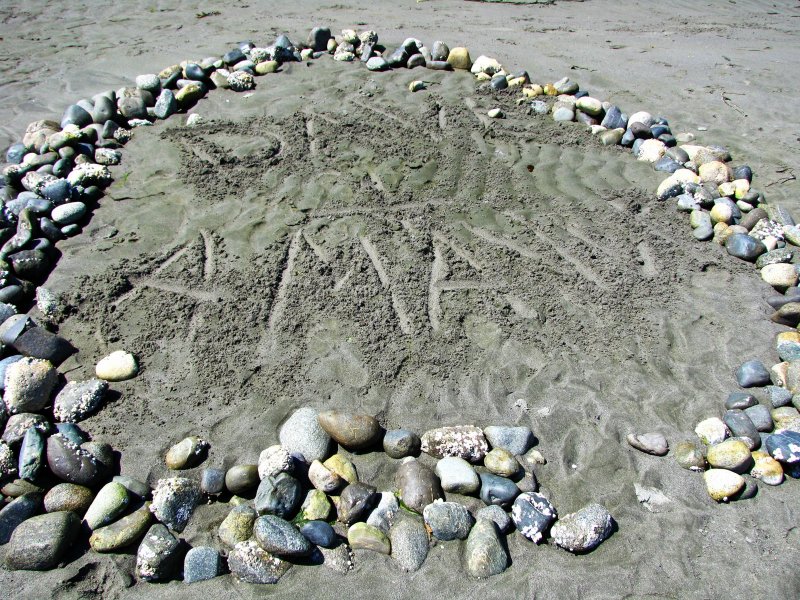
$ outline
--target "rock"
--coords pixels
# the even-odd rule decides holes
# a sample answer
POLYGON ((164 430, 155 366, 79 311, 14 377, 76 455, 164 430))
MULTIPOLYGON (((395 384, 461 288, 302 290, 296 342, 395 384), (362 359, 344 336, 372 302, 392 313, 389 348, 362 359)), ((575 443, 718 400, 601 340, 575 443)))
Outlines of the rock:
POLYGON ((152 514, 150 510, 150 505, 148 501, 139 509, 109 525, 95 529, 90 536, 89 542, 92 549, 96 552, 118 552, 140 541, 152 523, 152 514))
POLYGON ((786 248, 782 248, 778 249, 772 250, 760 256, 756 262, 756 268, 761 269, 770 264, 788 263, 791 262, 793 256, 793 252, 786 248))
POLYGON ((55 476, 65 481, 90 487, 94 485, 98 478, 103 472, 103 467, 91 454, 60 433, 49 437, 47 441, 47 459, 50 470, 55 476))
POLYGON ((386 533, 388 533, 395 517, 398 513, 400 509, 397 499, 393 493, 389 492, 380 492, 380 498, 375 507, 370 513, 366 520, 367 524, 371 525, 386 533))
POLYGON ((341 478, 326 467, 320 461, 316 460, 310 464, 308 473, 309 481, 316 489, 326 493, 332 492, 340 488, 344 483, 341 478))
POLYGON ((421 567, 427 557, 429 546, 429 536, 424 524, 420 518, 404 514, 392 524, 389 534, 391 545, 391 556, 402 570, 406 572, 415 572, 421 567))
POLYGON ((456 456, 463 458, 471 462, 478 462, 482 460, 488 450, 488 444, 480 428, 468 425, 466 426, 444 427, 427 431, 423 435, 421 439, 421 451, 437 458, 456 456))
POLYGON ((232 509, 220 525, 218 535, 223 544, 231 548, 235 546, 240 542, 248 540, 252 536, 254 524, 259 514, 252 508, 246 505, 239 505, 232 509))
POLYGON ((487 577, 501 573, 507 568, 510 560, 505 546, 501 540, 496 526, 493 521, 485 519, 479 519, 473 527, 467 539, 464 549, 464 559, 466 570, 471 577, 487 577))
POLYGON ((770 455, 782 464, 792 465, 800 462, 800 433, 793 431, 785 430, 787 431, 780 431, 768 436, 765 441, 765 446, 770 455))
POLYGON ((511 512, 511 517, 517 529, 524 537, 537 544, 542 541, 545 535, 557 517, 556 509, 544 495, 533 492, 528 492, 519 495, 514 502, 511 512))
POLYGON ((219 495, 225 490, 225 477, 226 471, 222 469, 211 468, 207 468, 202 470, 200 484, 202 493, 209 495, 219 495))
POLYGON ((383 57, 379 56, 373 56, 367 60, 366 65, 367 69, 371 71, 383 71, 391 68, 388 62, 383 57))
POLYGON ((73 104, 68 106, 62 118, 61 127, 63 129, 69 125, 75 125, 80 128, 82 128, 92 124, 93 120, 91 114, 82 107, 77 104, 73 104))
MULTIPOLYGON (((26 432, 21 446, 19 451, 18 474, 20 478, 32 481, 36 479, 44 462, 45 449, 46 444, 44 435, 35 427, 30 427, 26 432)), ((0 466, 0 474, 8 470, 0 466)), ((4 462, 2 457, 0 457, 0 465, 4 462)), ((14 473, 7 472, 6 476, 14 473)))
POLYGON ((120 476, 122 475, 113 477, 112 481, 113 481, 122 485, 127 489, 130 494, 140 499, 146 499, 150 494, 150 489, 149 485, 145 483, 127 476, 120 476))
POLYGON ((728 428, 719 418, 713 417, 700 422, 695 428, 695 432, 703 444, 712 445, 722 442, 728 436, 728 428))
POLYGON ((293 461, 289 453, 281 445, 273 445, 262 451, 259 457, 258 466, 259 479, 263 479, 270 476, 274 477, 283 472, 291 473, 293 469, 293 461))
POLYGON ((737 233, 730 236, 725 243, 726 250, 733 256, 748 261, 753 262, 762 254, 768 250, 761 241, 746 234, 737 233))
POLYGON ((507 450, 514 455, 523 455, 535 442, 535 437, 528 427, 521 426, 517 427, 501 426, 489 426, 482 431, 492 448, 501 448, 507 450))
POLYGON ((16 475, 17 475, 18 465, 14 452, 6 442, 0 442, 0 481, 3 481, 16 475))
POLYGON ((331 504, 326 494, 318 489, 313 489, 308 492, 304 501, 301 507, 302 511, 302 519, 307 520, 328 520, 331 510, 331 504))
POLYGON ((53 409, 54 416, 58 421, 67 422, 79 422, 97 410, 100 406, 108 388, 108 383, 97 379, 91 379, 86 381, 70 381, 65 386, 55 397, 53 409))
POLYGON ((309 463, 315 460, 322 460, 327 456, 330 445, 330 438, 320 425, 318 420, 316 411, 308 407, 303 407, 294 412, 281 428, 279 434, 280 445, 290 454, 299 453, 309 463))
POLYGON ((480 497, 487 505, 491 504, 501 506, 509 506, 519 494, 520 490, 511 480, 488 473, 480 473, 481 486, 480 491, 480 497))
POLYGON ((770 414, 774 422, 775 430, 788 430, 796 432, 800 432, 800 412, 792 406, 787 406, 778 408, 772 410, 770 414))
POLYGON ((310 553, 312 549, 310 542, 306 539, 294 525, 279 517, 272 515, 260 516, 255 522, 253 531, 255 539, 262 548, 271 554, 283 557, 295 557, 304 556, 310 553))
POLYGON ((551 530, 551 535, 555 544, 564 549, 574 553, 588 552, 596 547, 611 535, 613 528, 613 518, 604 506, 598 504, 590 504, 577 512, 569 514, 559 519, 553 526, 551 530))
POLYGON ((739 409, 743 410, 757 404, 757 400, 750 394, 738 392, 732 392, 725 401, 725 409, 739 409))
POLYGON ((574 120, 575 116, 575 112, 571 107, 561 106, 556 105, 553 114, 553 120, 557 122, 570 122, 574 120))
POLYGON ((6 565, 10 570, 45 570, 55 567, 72 544, 79 530, 80 522, 77 516, 71 512, 57 512, 32 517, 23 522, 14 529, 7 547, 5 559, 6 565))
POLYGON ((777 264, 769 264, 761 269, 761 276, 764 281, 778 290, 782 291, 797 284, 798 280, 798 274, 794 265, 779 263, 777 264))
POLYGON ((358 480, 358 475, 353 463, 341 454, 337 453, 330 457, 321 464, 340 478, 348 483, 356 483, 358 480))
POLYGON ((157 519, 175 531, 180 532, 184 529, 199 502, 202 496, 199 484, 193 480, 181 477, 159 479, 153 493, 153 500, 150 509, 157 519))
MULTIPOLYGON (((47 360, 53 364, 58 365, 75 352, 74 347, 66 340, 40 327, 34 327, 24 332, 15 340, 13 345, 20 353, 30 357, 47 360)), ((21 256, 21 252, 14 257, 21 256)), ((39 253, 35 250, 31 253, 39 253)))
POLYGON ((99 361, 95 370, 96 376, 100 379, 113 382, 117 382, 127 380, 135 377, 138 373, 138 365, 136 359, 131 353, 121 350, 117 350, 99 361))
POLYGON ((742 410, 729 410, 725 412, 723 420, 733 436, 741 438, 744 440, 749 440, 750 449, 756 449, 760 444, 760 437, 757 430, 752 422, 742 410))
POLYGON ((383 447, 385 452, 392 458, 399 459, 408 456, 415 456, 419 453, 421 441, 419 437, 413 432, 401 429, 391 430, 386 432, 383 439, 383 447))
POLYGON ((363 549, 387 555, 391 554, 391 543, 384 533, 378 529, 372 526, 362 522, 354 523, 349 529, 347 538, 350 545, 353 549, 363 549))
POLYGON ((94 497, 92 491, 87 487, 69 483, 60 483, 51 488, 44 497, 44 507, 46 512, 51 512, 70 511, 82 516, 89 507, 94 497))
POLYGON ((796 327, 800 322, 800 302, 786 302, 769 318, 773 322, 791 327, 796 327))
MULTIPOLYGON (((8 366, 15 363, 24 358, 24 356, 20 355, 12 355, 0 360, 0 390, 5 390, 5 374, 8 366)), ((3 306, 9 306, 8 304, 3 306)))
POLYGON ((8 414, 12 414, 40 411, 49 401, 58 379, 58 375, 52 364, 45 360, 26 357, 6 367, 4 400, 8 414))
POLYGON ((771 486, 780 485, 784 479, 784 472, 781 464, 766 452, 760 451, 753 452, 754 465, 750 473, 751 477, 761 480, 764 483, 771 486))
POLYGON ((365 520, 377 502, 376 491, 376 487, 358 482, 349 485, 345 487, 340 496, 338 507, 338 520, 347 525, 350 525, 358 521, 365 520))
POLYGON ((641 434, 629 434, 626 439, 629 445, 643 452, 657 456, 663 456, 667 454, 669 449, 668 442, 662 434, 655 432, 641 434))
POLYGON ((178 102, 173 92, 168 89, 163 89, 160 93, 156 101, 153 111, 154 116, 159 119, 166 119, 177 112, 178 108, 178 102))
POLYGON ((578 99, 576 103, 576 107, 583 112, 594 117, 600 117, 603 113, 602 101, 589 96, 585 96, 578 99))
POLYGON ((511 477, 517 474, 521 468, 515 457, 507 450, 500 448, 493 448, 484 458, 484 464, 488 470, 497 475, 504 477, 511 477))
POLYGON ((704 478, 709 495, 718 502, 727 501, 737 495, 743 488, 745 484, 744 478, 740 475, 728 470, 711 468, 704 473, 704 478))
POLYGON ((446 43, 442 41, 435 41, 432 47, 431 52, 431 59, 435 61, 447 61, 450 55, 450 50, 446 43))
POLYGON ((776 351, 782 360, 787 361, 800 360, 800 333, 793 331, 788 332, 783 332, 779 333, 776 339, 776 351))
POLYGON ((444 494, 438 477, 426 466, 414 459, 408 458, 401 464, 395 476, 395 480, 402 502, 409 508, 421 514, 425 506, 438 499, 444 499, 444 494))
POLYGON ((641 144, 637 155, 637 159, 644 162, 654 163, 662 157, 666 151, 666 147, 664 143, 659 140, 653 139, 646 139, 641 144))
POLYGON ((256 74, 261 75, 265 75, 277 72, 280 65, 277 61, 272 60, 258 63, 255 68, 256 74))
POLYGON ((39 511, 42 503, 42 494, 38 492, 30 492, 19 496, 0 509, 0 545, 6 544, 10 539, 13 533, 19 525, 32 517, 39 511))
POLYGON ((184 559, 184 563, 183 574, 185 583, 193 583, 212 579, 224 573, 224 567, 222 558, 217 550, 213 548, 205 546, 198 546, 190 549, 187 553, 184 559))
POLYGON ((82 163, 76 165, 66 178, 71 186, 81 186, 85 188, 94 185, 104 187, 111 183, 112 179, 110 172, 106 166, 89 163, 82 163))
POLYGON ((752 460, 748 446, 743 442, 737 439, 729 439, 714 445, 708 449, 707 460, 712 467, 726 469, 739 473, 744 473, 749 471, 752 465, 752 460))
POLYGON ((504 115, 503 111, 499 108, 493 108, 487 112, 487 115, 491 118, 502 118, 505 116, 504 115))
POLYGON ((165 463, 168 469, 177 470, 191 468, 197 466, 205 457, 209 447, 209 443, 197 436, 190 436, 173 445, 167 452, 165 456, 165 463))
POLYGON ((27 430, 31 427, 35 427, 42 433, 48 434, 52 431, 52 427, 45 417, 41 415, 33 413, 19 413, 9 417, 2 436, 2 441, 9 445, 13 445, 22 441, 27 430))
POLYGON ((294 515, 302 500, 302 489, 300 483, 293 477, 286 473, 281 473, 276 476, 264 478, 258 486, 255 499, 255 507, 259 514, 273 514, 288 519, 294 515))
POLYGON ((115 520, 127 509, 130 500, 126 488, 118 483, 111 482, 102 487, 89 507, 84 517, 84 521, 87 527, 91 530, 107 525, 115 520))
POLYGON ((742 364, 736 369, 735 376, 739 385, 744 388, 768 385, 770 382, 770 375, 768 371, 761 361, 755 360, 751 360, 742 364))
POLYGON ((255 80, 252 74, 242 70, 243 71, 236 71, 228 75, 228 84, 230 89, 236 92, 248 91, 255 88, 255 80))
POLYGON ((471 70, 473 64, 467 48, 461 47, 455 47, 450 50, 446 60, 454 69, 463 70, 471 70))
POLYGON ((310 31, 307 41, 308 46, 315 51, 326 51, 329 40, 332 38, 330 29, 326 27, 315 27, 310 31))
POLYGON ((241 495, 248 492, 259 484, 258 466, 254 464, 249 465, 235 465, 226 471, 225 480, 225 486, 232 494, 241 495))
POLYGON ((751 421, 759 432, 768 432, 772 431, 774 424, 769 409, 763 405, 755 405, 744 410, 746 415, 751 421))
POLYGON ((679 465, 685 469, 695 471, 703 471, 705 467, 705 459, 701 451, 693 442, 684 441, 678 443, 675 448, 674 454, 675 458, 679 465))
POLYGON ((471 464, 462 458, 456 457, 447 457, 442 459, 437 463, 435 473, 440 478, 443 491, 461 494, 470 494, 476 492, 480 486, 480 479, 471 464))
POLYGON ((337 537, 333 528, 326 522, 318 520, 313 520, 305 523, 300 527, 300 533, 311 543, 324 548, 333 548, 337 543, 337 537))
POLYGON ((500 506, 490 505, 479 510, 476 514, 476 520, 485 519, 493 521, 496 525, 500 533, 506 533, 511 529, 513 522, 510 516, 500 506))
POLYGON ((463 505, 452 502, 445 502, 440 500, 427 505, 423 511, 424 519, 433 536, 442 541, 448 541, 467 538, 474 521, 468 510, 463 505))
MULTIPOLYGON (((426 63, 426 59, 421 53, 417 53, 410 56, 407 62, 407 68, 412 69, 418 67, 424 67, 426 63)), ((417 91, 416 89, 411 91, 417 91)))
POLYGON ((159 581, 168 579, 175 571, 180 562, 180 541, 172 535, 164 525, 158 523, 151 526, 144 537, 137 551, 136 562, 136 572, 139 578, 146 581, 159 581))
POLYGON ((262 549, 255 541, 249 540, 237 544, 228 556, 228 566, 232 575, 241 582, 256 584, 275 584, 291 568, 291 563, 284 561, 262 549))

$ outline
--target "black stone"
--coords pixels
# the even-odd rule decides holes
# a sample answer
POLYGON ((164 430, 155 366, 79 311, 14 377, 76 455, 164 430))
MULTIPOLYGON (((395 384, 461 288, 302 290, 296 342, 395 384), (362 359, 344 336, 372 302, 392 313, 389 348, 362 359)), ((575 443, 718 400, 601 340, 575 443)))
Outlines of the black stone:
POLYGON ((768 385, 771 380, 769 372, 762 362, 757 360, 751 360, 745 362, 736 369, 735 376, 739 385, 744 388, 754 387, 768 385))
POLYGON ((628 128, 625 133, 622 137, 620 141, 620 145, 624 147, 632 147, 636 139, 634 133, 628 128))
POLYGON ((42 504, 43 495, 41 493, 33 492, 21 496, 12 501, 3 508, 0 512, 0 545, 6 544, 9 541, 14 530, 24 521, 35 515, 39 510, 42 504))
POLYGON ((36 250, 23 250, 8 256, 9 263, 14 271, 19 277, 30 280, 39 281, 44 279, 50 273, 50 261, 48 256, 43 252, 36 250))
POLYGON ((230 65, 234 65, 246 59, 244 52, 240 48, 236 48, 223 55, 222 59, 225 64, 230 65))
POLYGON ((59 478, 65 481, 91 487, 97 482, 101 474, 102 468, 99 462, 90 454, 59 433, 47 439, 47 455, 48 465, 52 473, 59 478))
POLYGON ((750 182, 752 181, 753 173, 751 168, 747 165, 742 165, 733 169, 733 179, 745 179, 750 182))
POLYGON ((651 139, 653 136, 650 127, 643 123, 639 122, 634 122, 629 128, 629 130, 633 135, 637 139, 651 139))
POLYGON ((441 70, 450 71, 454 69, 451 64, 445 61, 429 61, 425 64, 427 68, 433 70, 441 70))
POLYGON ((60 229, 51 219, 45 217, 39 218, 39 227, 43 235, 52 241, 56 241, 62 239, 63 235, 60 229))
POLYGON ((56 423, 56 431, 78 447, 89 440, 89 436, 74 423, 56 423))
POLYGON ((651 134, 653 138, 657 138, 663 134, 670 134, 671 132, 670 127, 662 124, 657 124, 650 127, 651 134))
POLYGON ((117 116, 117 110, 113 101, 109 98, 105 96, 100 96, 96 98, 91 115, 94 123, 101 124, 113 119, 117 116))
POLYGON ((75 348, 65 339, 48 331, 41 327, 33 327, 25 332, 17 338, 13 345, 22 354, 32 357, 48 360, 56 366, 60 364, 75 352, 75 348))
POLYGON ((768 250, 761 241, 746 234, 738 233, 732 235, 726 240, 725 247, 729 254, 746 261, 753 262, 762 254, 768 250))
POLYGON ((522 494, 515 499, 511 512, 511 516, 518 531, 526 538, 535 543, 543 541, 545 535, 557 516, 556 510, 550 501, 542 494, 531 492, 522 494))
POLYGON ((186 78, 191 80, 198 81, 202 81, 206 79, 206 73, 203 68, 199 65, 195 63, 188 63, 184 69, 184 74, 186 78))
POLYGON ((508 88, 508 82, 505 76, 506 75, 498 74, 493 76, 490 82, 490 85, 493 90, 499 91, 508 88))
POLYGON ((341 493, 338 509, 339 520, 347 525, 366 519, 376 503, 377 497, 375 487, 361 482, 357 482, 347 486, 341 493))
POLYGON ((668 133, 663 133, 656 138, 668 147, 672 147, 676 146, 677 142, 676 138, 672 134, 668 133))
POLYGON ((674 160, 672 157, 666 155, 663 156, 654 163, 654 170, 662 172, 673 173, 679 169, 683 168, 682 164, 674 160))
POLYGON ((80 106, 76 104, 72 104, 66 109, 62 118, 61 125, 62 129, 68 125, 76 125, 80 128, 86 127, 92 123, 92 115, 80 106))
POLYGON ((727 410, 723 418, 724 423, 727 425, 734 437, 746 438, 751 441, 751 445, 752 449, 757 449, 761 442, 759 434, 755 426, 748 416, 741 410, 727 410))
POLYGON ((730 410, 733 409, 737 409, 744 410, 744 409, 755 405, 758 403, 755 397, 749 394, 740 392, 731 392, 725 402, 725 408, 730 410))
POLYGON ((312 543, 318 546, 326 548, 332 548, 337 542, 337 537, 333 528, 327 523, 323 521, 308 521, 301 526, 300 531, 302 535, 312 543))

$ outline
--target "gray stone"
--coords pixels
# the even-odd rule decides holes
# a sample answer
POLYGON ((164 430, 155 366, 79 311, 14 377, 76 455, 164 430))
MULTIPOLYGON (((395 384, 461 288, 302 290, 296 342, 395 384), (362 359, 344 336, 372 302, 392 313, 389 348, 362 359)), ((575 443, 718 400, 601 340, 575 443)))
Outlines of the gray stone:
POLYGON ((44 435, 33 425, 26 432, 19 453, 18 474, 21 479, 35 480, 37 477, 45 460, 45 453, 46 443, 44 435))
POLYGON ((440 478, 442 489, 447 492, 462 494, 470 494, 476 492, 480 486, 480 480, 476 472, 470 463, 459 457, 447 457, 438 461, 435 469, 436 475, 440 478))
POLYGON ((361 482, 357 482, 346 486, 339 497, 338 512, 338 517, 341 522, 348 525, 352 524, 358 521, 365 520, 372 510, 378 500, 375 487, 361 482))
POLYGON ((367 524, 371 525, 384 532, 388 533, 395 517, 400 509, 396 496, 390 492, 380 492, 380 498, 375 507, 366 519, 367 524))
POLYGON ((467 539, 464 549, 464 559, 466 570, 471 577, 489 577, 503 572, 508 566, 510 558, 504 544, 501 540, 497 527, 493 521, 485 519, 479 519, 473 527, 467 539))
POLYGON ((767 251, 763 243, 759 240, 746 234, 740 233, 736 233, 727 238, 725 244, 726 250, 733 256, 747 261, 754 262, 759 256, 767 251))
POLYGON ((295 557, 307 555, 313 550, 310 543, 294 525, 279 517, 272 515, 266 515, 259 518, 255 521, 253 531, 255 539, 263 549, 272 554, 283 557, 295 557))
POLYGON ((411 572, 417 571, 422 565, 427 557, 429 548, 429 537, 423 521, 418 517, 405 514, 394 522, 389 532, 391 544, 391 556, 402 571, 411 572))
POLYGON ((666 439, 661 433, 654 432, 642 434, 629 434, 626 439, 631 446, 643 452, 657 456, 663 456, 668 453, 669 447, 666 439))
POLYGON ((433 536, 440 540, 447 541, 466 538, 473 524, 474 520, 468 510, 460 503, 436 501, 426 506, 423 511, 425 523, 430 529, 433 536))
POLYGON ((762 362, 757 360, 748 360, 736 369, 735 376, 739 385, 744 388, 769 385, 770 381, 770 376, 769 372, 762 362))
POLYGON ((51 472, 64 481, 92 487, 104 470, 102 465, 88 452, 80 447, 64 435, 60 433, 47 438, 47 461, 51 472))
POLYGON ((58 374, 49 361, 26 357, 12 364, 6 368, 5 381, 5 392, 3 396, 8 413, 13 414, 28 412, 38 412, 48 403, 58 380, 58 374))
POLYGON ((449 48, 445 42, 436 40, 434 43, 431 50, 431 59, 435 61, 447 61, 450 52, 449 48))
POLYGON ((419 437, 416 433, 402 429, 392 430, 386 432, 383 439, 383 447, 385 452, 392 458, 399 459, 408 456, 414 456, 419 453, 421 441, 419 437))
POLYGON ((295 478, 286 473, 280 473, 276 476, 264 478, 259 485, 255 498, 255 508, 259 514, 274 514, 283 518, 291 518, 297 510, 303 498, 301 485, 295 478))
POLYGON ((32 517, 20 524, 13 532, 6 551, 5 561, 8 568, 12 570, 46 570, 56 566, 73 542, 80 528, 80 522, 77 516, 71 512, 57 512, 32 517))
POLYGON ((551 536, 556 545, 573 553, 578 553, 590 551, 596 547, 611 535, 613 528, 613 518, 603 505, 593 503, 574 513, 569 514, 559 519, 551 529, 551 536))
POLYGON ((170 89, 163 89, 159 95, 156 101, 153 111, 154 116, 160 119, 166 119, 173 114, 177 112, 178 104, 174 94, 170 89))
POLYGON ((332 548, 337 542, 337 537, 335 531, 327 522, 321 521, 309 521, 300 526, 300 533, 311 543, 324 548, 332 548))
POLYGON ((108 388, 108 382, 93 378, 86 381, 69 381, 55 397, 53 408, 54 417, 59 421, 66 422, 79 422, 97 410, 101 404, 108 388))
POLYGON ((535 438, 529 427, 492 426, 484 428, 483 432, 490 445, 494 448, 499 448, 507 450, 514 455, 523 455, 535 442, 535 438))
POLYGON ((793 396, 790 391, 782 387, 770 385, 765 387, 764 390, 766 398, 774 408, 777 408, 791 404, 793 396))
POLYGON ((11 415, 6 423, 2 438, 2 441, 10 445, 16 444, 22 441, 27 430, 31 427, 35 427, 41 432, 48 435, 52 430, 52 426, 44 416, 34 413, 18 413, 20 414, 11 415))
POLYGON ((181 561, 181 542, 173 536, 163 524, 158 523, 151 526, 145 535, 137 551, 136 560, 136 572, 139 578, 146 581, 164 581, 173 575, 181 561))
POLYGON ((42 494, 37 492, 33 492, 24 494, 13 500, 3 507, 0 511, 0 545, 6 544, 9 540, 15 529, 22 523, 30 518, 38 512, 42 504, 42 494))
POLYGON ((51 214, 51 219, 58 225, 63 226, 79 222, 83 217, 87 210, 87 206, 82 202, 77 201, 75 202, 69 202, 58 206, 54 208, 51 214))
POLYGON ((259 484, 259 480, 258 465, 253 464, 249 465, 235 465, 226 472, 225 479, 225 486, 232 494, 241 495, 248 492, 259 484))
POLYGON ((44 507, 46 512, 52 512, 69 511, 74 512, 79 515, 83 515, 93 501, 94 496, 91 490, 87 487, 69 483, 62 483, 56 485, 48 491, 44 498, 44 507))
POLYGON ((84 520, 88 528, 92 530, 110 524, 125 511, 129 505, 130 499, 126 488, 118 483, 110 482, 100 489, 87 511, 85 515, 84 520))
POLYGON ((195 467, 202 462, 206 455, 209 447, 209 443, 198 436, 190 436, 183 439, 169 448, 165 456, 165 463, 167 467, 172 470, 178 470, 195 467))
POLYGON ((740 410, 728 410, 724 415, 723 420, 725 424, 731 432, 732 436, 742 438, 749 441, 750 449, 757 449, 760 445, 760 437, 757 430, 752 422, 746 414, 740 410))
POLYGON ((426 466, 414 459, 408 458, 400 465, 394 479, 402 502, 409 508, 421 514, 425 506, 437 499, 444 499, 444 494, 437 476, 426 466))
POLYGON ((492 504, 505 507, 510 505, 519 494, 520 490, 512 480, 489 473, 482 473, 479 475, 481 482, 480 497, 486 505, 492 504))
POLYGON ((750 420, 759 432, 767 432, 772 431, 774 425, 769 408, 763 405, 758 404, 744 409, 744 413, 750 420))
POLYGON ((738 409, 743 410, 757 404, 755 397, 747 393, 737 392, 731 392, 726 400, 725 405, 725 409, 738 409))
POLYGON ((500 533, 506 533, 512 528, 513 522, 508 513, 499 506, 495 505, 490 505, 479 510, 476 514, 476 519, 485 519, 493 521, 496 525, 500 533))
POLYGON ((191 479, 179 477, 158 480, 153 493, 153 498, 151 510, 157 519, 175 531, 179 532, 183 530, 191 517, 202 496, 199 484, 191 479))
POLYGON ((211 547, 203 546, 198 546, 190 549, 184 558, 183 579, 185 583, 192 583, 212 579, 223 573, 223 563, 222 558, 217 550, 211 547))
POLYGON ((367 60, 366 65, 367 69, 371 71, 382 71, 386 70, 390 68, 390 64, 383 57, 379 56, 373 56, 367 60))
POLYGON ((147 498, 150 494, 151 490, 148 484, 127 476, 120 475, 113 477, 112 481, 113 481, 122 485, 128 490, 128 492, 141 499, 147 498))
POLYGON ((555 508, 549 500, 541 494, 533 492, 527 492, 517 497, 512 506, 511 517, 517 529, 524 537, 537 544, 542 541, 545 535, 557 516, 555 508))
POLYGON ((259 584, 274 584, 291 568, 291 563, 286 562, 262 549, 255 541, 249 540, 238 543, 228 555, 228 566, 232 575, 238 580, 246 583, 259 584))
POLYGON ((281 428, 279 434, 280 445, 291 454, 297 453, 303 456, 307 463, 317 460, 323 460, 329 452, 331 443, 330 438, 320 425, 318 420, 316 411, 308 407, 303 407, 294 412, 281 428))

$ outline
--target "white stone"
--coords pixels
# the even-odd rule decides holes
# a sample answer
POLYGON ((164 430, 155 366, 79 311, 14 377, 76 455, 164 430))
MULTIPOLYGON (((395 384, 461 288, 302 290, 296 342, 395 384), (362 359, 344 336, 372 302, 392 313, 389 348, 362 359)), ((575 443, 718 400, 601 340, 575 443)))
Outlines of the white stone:
POLYGON ((136 358, 130 353, 122 350, 117 350, 99 361, 96 367, 95 373, 98 378, 108 381, 122 381, 130 379, 134 377, 138 374, 138 366, 136 358))
POLYGON ((503 70, 502 67, 496 59, 490 58, 484 55, 480 55, 473 63, 471 70, 473 74, 483 73, 491 76, 503 70))
POLYGON ((440 478, 443 491, 463 494, 467 494, 475 492, 480 487, 480 480, 475 470, 469 462, 459 457, 448 457, 440 459, 435 468, 435 473, 440 478))
POLYGON ((638 160, 653 163, 660 159, 666 152, 666 145, 658 139, 650 139, 644 140, 639 149, 638 160))
POLYGON ((725 440, 729 432, 727 427, 721 419, 713 417, 700 422, 695 428, 695 432, 703 443, 707 445, 712 445, 720 443, 725 440))

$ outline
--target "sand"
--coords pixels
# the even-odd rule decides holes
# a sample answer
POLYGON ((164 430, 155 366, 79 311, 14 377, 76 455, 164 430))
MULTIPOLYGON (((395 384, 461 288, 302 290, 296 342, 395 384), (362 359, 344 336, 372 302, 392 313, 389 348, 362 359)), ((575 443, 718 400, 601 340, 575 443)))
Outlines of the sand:
MULTIPOLYGON (((470 75, 414 71, 370 75, 363 69, 325 59, 262 78, 252 97, 220 91, 196 108, 206 123, 186 129, 183 116, 136 132, 111 187, 82 235, 59 245, 64 255, 46 285, 64 296, 70 308, 57 327, 81 352, 62 367, 70 379, 84 378, 107 351, 124 346, 141 357, 144 372, 135 380, 114 386, 121 396, 84 424, 89 433, 121 450, 121 472, 153 482, 166 473, 160 459, 168 446, 188 434, 201 434, 213 443, 208 466, 255 462, 261 449, 277 441, 277 426, 299 405, 361 410, 378 415, 384 426, 423 430, 443 424, 527 424, 549 462, 536 472, 543 488, 563 515, 596 500, 608 506, 620 529, 592 554, 578 557, 510 535, 511 569, 487 581, 470 581, 460 572, 458 543, 437 544, 419 573, 402 575, 387 557, 358 552, 354 571, 344 577, 323 567, 296 567, 275 587, 246 587, 226 577, 189 587, 180 582, 130 586, 134 556, 77 555, 64 568, 41 574, 0 572, 0 584, 15 597, 195 597, 310 596, 326 598, 542 597, 796 597, 797 482, 762 490, 754 500, 717 507, 707 496, 701 477, 680 469, 673 460, 640 455, 623 442, 629 432, 660 430, 674 443, 689 436, 698 419, 719 415, 738 363, 753 357, 773 362, 772 337, 779 328, 766 321, 768 289, 751 269, 733 261, 716 245, 696 243, 673 207, 650 199, 659 177, 620 149, 600 147, 572 127, 525 115, 510 94, 477 94, 470 75), (672 502, 650 513, 635 497, 634 484, 661 489, 672 502), (405 86, 416 77, 430 82, 428 91, 410 95, 405 86), (508 118, 492 122, 484 113, 499 105, 508 118)), ((55 17, 51 3, 28 3, 25 10, 3 9, 2 146, 18 138, 29 121, 59 113, 67 103, 188 57, 216 54, 243 37, 266 40, 283 31, 300 40, 312 24, 377 29, 384 41, 399 42, 407 35, 469 45, 474 57, 484 52, 543 81, 567 74, 602 98, 668 115, 676 131, 693 131, 700 141, 722 143, 757 172, 756 185, 797 213, 797 181, 780 182, 798 165, 783 103, 797 93, 786 72, 797 56, 795 19, 763 2, 700 8, 685 2, 665 10, 649 2, 618 8, 599 2, 528 6, 433 1, 363 7, 299 2, 277 9, 160 2, 130 17, 103 3, 72 4, 55 17), (223 14, 199 19, 194 14, 211 9, 223 14)), ((199 508, 183 536, 191 545, 212 544, 226 505, 214 504, 199 508)), ((363 479, 387 490, 397 465, 380 453, 353 457, 363 479)))

